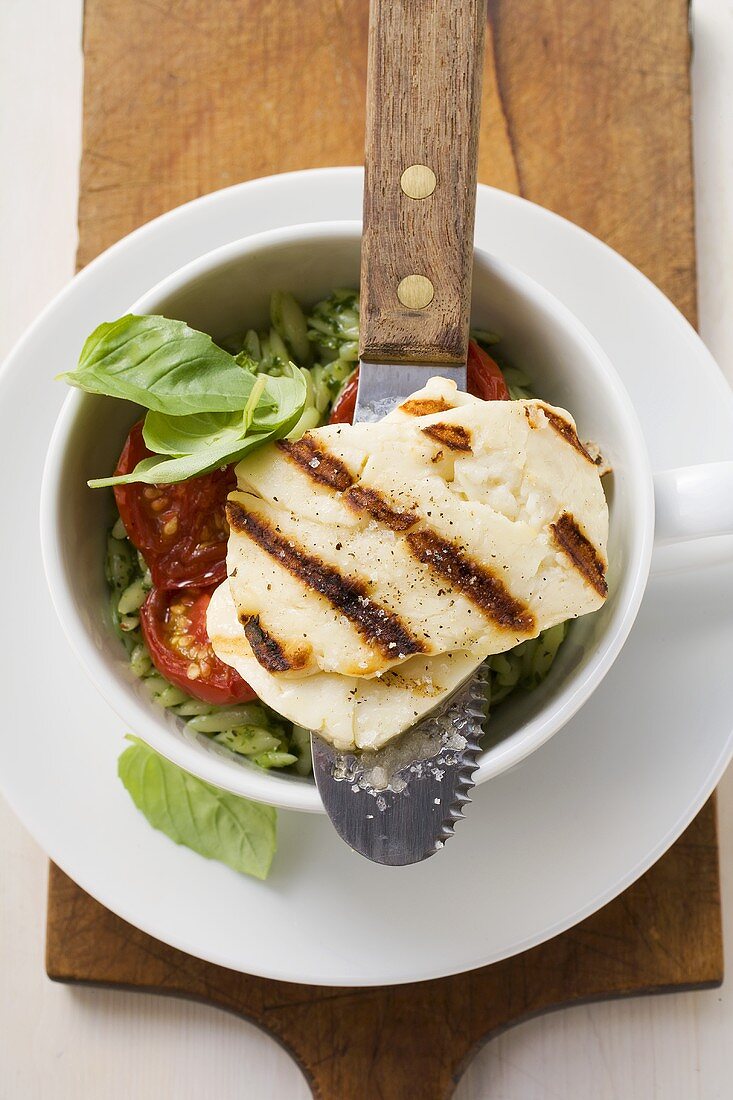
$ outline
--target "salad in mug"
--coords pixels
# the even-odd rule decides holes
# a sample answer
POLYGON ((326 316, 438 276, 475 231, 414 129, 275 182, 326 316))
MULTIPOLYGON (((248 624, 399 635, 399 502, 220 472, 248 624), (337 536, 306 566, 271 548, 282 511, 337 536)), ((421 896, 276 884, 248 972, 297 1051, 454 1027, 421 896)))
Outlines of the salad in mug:
MULTIPOLYGON (((281 449, 326 424, 349 425, 353 419, 358 379, 359 299, 355 290, 337 290, 306 313, 289 293, 272 294, 269 329, 237 332, 217 342, 177 320, 130 315, 98 327, 85 343, 78 366, 65 380, 87 391, 130 400, 141 406, 141 414, 131 426, 113 473, 89 482, 93 488, 113 487, 117 511, 107 538, 106 565, 113 625, 128 653, 131 672, 144 681, 154 701, 177 715, 193 734, 212 738, 222 749, 246 758, 252 765, 307 777, 311 770, 309 724, 265 687, 263 676, 249 676, 260 684, 259 694, 237 668, 237 659, 223 660, 213 648, 207 618, 213 594, 235 574, 226 565, 230 533, 226 503, 238 488, 237 472, 279 440, 281 449)), ((600 549, 592 562, 577 523, 563 543, 558 522, 555 550, 569 572, 585 572, 586 589, 595 588, 595 604, 578 606, 566 617, 555 614, 549 629, 536 629, 542 618, 535 614, 525 639, 489 652, 487 687, 492 708, 513 692, 533 690, 546 676, 566 635, 568 618, 595 608, 605 595, 605 563, 600 549)), ((142 788, 154 757, 159 782, 181 786, 178 802, 213 796, 214 788, 182 773, 137 741, 122 756, 120 772, 138 806, 173 838, 250 873, 266 875, 274 846, 274 810, 253 806, 256 858, 229 857, 218 850, 219 837, 202 838, 155 815, 142 788)), ((469 343, 468 388, 479 416, 482 402, 520 401, 532 428, 535 414, 549 435, 594 467, 594 478, 605 472, 599 455, 578 440, 574 425, 531 396, 529 377, 505 359, 497 334, 475 330, 469 343)), ((420 431, 430 434, 437 449, 432 461, 440 464, 450 442, 428 418, 420 431)), ((274 681, 269 654, 259 662, 274 681)), ((309 475, 321 459, 299 464, 309 475)), ((260 616, 239 616, 245 629, 260 616)), ((218 797, 240 804, 246 801, 219 792, 218 797)), ((270 597, 261 578, 265 609, 270 597)), ((239 488, 252 489, 244 474, 239 488)))

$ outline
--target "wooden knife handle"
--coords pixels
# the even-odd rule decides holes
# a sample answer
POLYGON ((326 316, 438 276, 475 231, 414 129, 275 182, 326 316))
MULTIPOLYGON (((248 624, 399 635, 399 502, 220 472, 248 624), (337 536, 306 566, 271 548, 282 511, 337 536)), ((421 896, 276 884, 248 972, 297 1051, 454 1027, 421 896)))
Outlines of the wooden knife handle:
POLYGON ((372 0, 370 13, 365 162, 364 221, 361 267, 361 356, 371 361, 460 364, 466 362, 469 316, 486 0, 372 0))

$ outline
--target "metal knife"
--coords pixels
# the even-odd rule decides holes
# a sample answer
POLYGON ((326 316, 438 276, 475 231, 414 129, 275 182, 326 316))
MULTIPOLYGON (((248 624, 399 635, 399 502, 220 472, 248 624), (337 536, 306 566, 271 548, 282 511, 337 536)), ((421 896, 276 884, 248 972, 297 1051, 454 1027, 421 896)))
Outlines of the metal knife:
MULTIPOLYGON (((477 159, 486 0, 372 0, 370 14, 366 126, 364 211, 361 269, 361 328, 359 382, 355 421, 377 420, 437 373, 465 389, 477 172, 477 159)), ((485 678, 480 669, 435 711, 378 752, 342 753, 313 733, 312 740, 315 779, 326 809, 340 836, 359 853, 381 864, 402 865, 423 860, 444 846, 468 801, 487 706, 485 678)))

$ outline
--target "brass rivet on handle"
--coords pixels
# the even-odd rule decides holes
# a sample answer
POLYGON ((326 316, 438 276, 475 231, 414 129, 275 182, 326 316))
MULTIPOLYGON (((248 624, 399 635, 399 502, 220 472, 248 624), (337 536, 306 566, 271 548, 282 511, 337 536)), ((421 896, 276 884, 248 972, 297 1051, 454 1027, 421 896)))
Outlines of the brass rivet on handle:
POLYGON ((429 305, 434 296, 434 288, 432 283, 427 277, 417 274, 412 274, 402 279, 397 288, 397 294, 400 301, 406 308, 415 309, 422 309, 429 305))
POLYGON ((417 200, 429 197, 435 189, 437 181, 436 176, 432 169, 422 164, 412 164, 402 173, 400 184, 402 190, 408 197, 417 200))

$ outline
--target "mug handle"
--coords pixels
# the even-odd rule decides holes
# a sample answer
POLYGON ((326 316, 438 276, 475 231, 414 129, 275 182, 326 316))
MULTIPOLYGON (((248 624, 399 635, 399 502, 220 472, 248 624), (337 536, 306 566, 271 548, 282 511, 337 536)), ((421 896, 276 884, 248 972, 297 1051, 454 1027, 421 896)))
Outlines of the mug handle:
POLYGON ((733 460, 713 463, 691 466, 662 471, 654 474, 655 519, 655 546, 733 533, 733 460))

